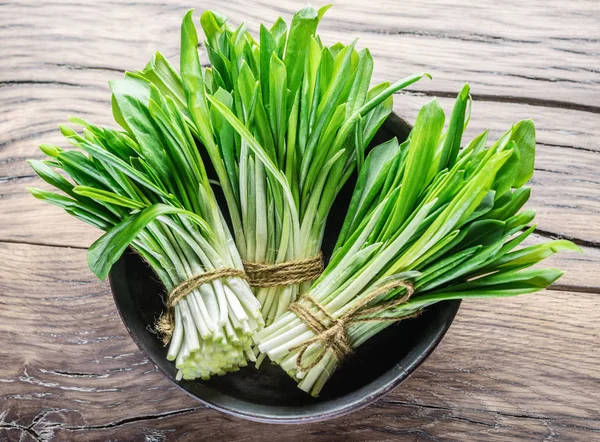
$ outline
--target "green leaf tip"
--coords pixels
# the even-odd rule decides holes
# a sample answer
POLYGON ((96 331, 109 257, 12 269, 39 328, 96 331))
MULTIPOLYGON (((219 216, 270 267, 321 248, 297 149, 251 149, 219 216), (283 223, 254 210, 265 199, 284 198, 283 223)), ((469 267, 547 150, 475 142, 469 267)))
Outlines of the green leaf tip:
POLYGON ((77 132, 69 126, 61 124, 60 126, 59 124, 59 129, 63 135, 63 136, 68 137, 66 138, 72 137, 77 135, 77 132))
POLYGON ((320 12, 315 9, 311 4, 307 4, 305 7, 300 10, 295 14, 294 15, 295 18, 308 19, 320 18, 319 13, 320 12))
POLYGON ((584 254, 584 250, 572 241, 566 240, 559 240, 554 242, 551 246, 551 250, 556 253, 562 251, 570 251, 582 254, 584 254))
POLYGON ((62 151, 63 150, 54 145, 44 143, 39 145, 40 150, 46 155, 52 157, 57 157, 62 151))
POLYGON ((334 4, 327 4, 318 9, 318 17, 319 21, 321 20, 323 16, 333 5, 334 4))
POLYGON ((28 187, 26 187, 26 190, 30 192, 35 198, 41 199, 42 197, 42 190, 38 188, 28 187))

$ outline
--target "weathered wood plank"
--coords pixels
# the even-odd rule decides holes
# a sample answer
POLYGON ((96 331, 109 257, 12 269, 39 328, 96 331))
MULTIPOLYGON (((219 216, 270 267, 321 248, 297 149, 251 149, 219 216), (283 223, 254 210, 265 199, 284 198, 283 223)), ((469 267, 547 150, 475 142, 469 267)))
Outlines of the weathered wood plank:
POLYGON ((12 257, 0 270, 0 337, 4 343, 0 368, 0 438, 17 441, 23 431, 41 440, 247 440, 254 437, 280 441, 301 433, 309 440, 382 440, 399 437, 409 440, 462 440, 476 434, 489 440, 517 438, 592 439, 600 430, 600 396, 596 344, 600 317, 600 298, 596 294, 553 292, 507 299, 465 303, 452 327, 439 349, 408 381, 379 403, 351 416, 320 424, 278 427, 275 439, 272 426, 244 422, 204 408, 170 384, 138 351, 119 320, 106 283, 98 282, 86 267, 84 250, 0 243, 3 256, 12 257))
MULTIPOLYGON (((569 271, 555 288, 579 291, 549 291, 536 296, 465 304, 442 346, 411 379, 384 400, 351 417, 302 427, 272 427, 233 419, 204 408, 169 384, 135 347, 120 322, 106 284, 98 282, 86 268, 85 250, 0 243, 4 259, 0 268, 0 336, 5 344, 0 354, 0 440, 248 440, 256 437, 283 441, 302 434, 302 440, 467 440, 548 439, 595 440, 600 433, 597 342, 598 338, 600 234, 598 170, 600 107, 600 30, 597 19, 600 8, 595 0, 557 1, 454 2, 437 0, 424 5, 385 1, 365 3, 344 0, 328 12, 321 28, 327 42, 360 37, 359 46, 369 46, 376 60, 375 80, 394 79, 422 69, 433 72, 435 79, 414 86, 411 93, 397 99, 396 111, 411 120, 430 94, 449 97, 467 80, 476 99, 470 135, 489 126, 494 137, 519 118, 534 117, 538 128, 538 156, 530 206, 538 210, 539 228, 547 234, 570 237, 587 246, 585 255, 562 254, 546 262, 569 271)), ((0 4, 0 59, 0 240, 86 247, 99 233, 25 194, 24 186, 38 185, 23 160, 36 155, 36 144, 61 140, 56 125, 65 121, 67 115, 78 115, 99 123, 111 123, 107 80, 119 77, 124 69, 140 69, 157 48, 177 64, 180 19, 191 4, 184 2, 104 2, 102 10, 93 2, 14 1, 0 4)), ((199 6, 226 12, 234 25, 244 20, 255 33, 259 22, 290 15, 305 3, 298 0, 274 2, 234 0, 226 4, 209 0, 199 6)), ((443 97, 442 103, 449 111, 452 101, 443 97)))
MULTIPOLYGON (((430 1, 425 9, 420 3, 374 2, 366 4, 352 0, 338 1, 327 14, 320 31, 328 42, 360 38, 359 46, 369 46, 377 60, 375 75, 377 79, 404 76, 414 71, 431 70, 438 80, 436 91, 455 91, 462 81, 471 81, 481 95, 508 97, 519 102, 536 101, 559 107, 580 108, 600 113, 599 71, 600 33, 597 23, 598 5, 593 1, 570 2, 568 9, 556 0, 550 2, 538 0, 529 2, 505 1, 500 4, 491 0, 461 4, 442 0, 430 1)), ((178 53, 180 20, 186 10, 194 5, 184 1, 168 2, 106 2, 101 14, 92 2, 35 2, 35 8, 30 8, 31 1, 18 1, 2 7, 5 26, 0 27, 6 69, 0 75, 0 82, 9 83, 22 81, 79 83, 72 80, 78 69, 91 70, 101 75, 103 70, 139 69, 157 48, 175 59, 178 53), (44 45, 37 44, 38 35, 44 35, 44 45)), ((218 10, 228 15, 232 24, 237 25, 244 20, 251 31, 257 32, 260 21, 273 22, 280 14, 289 21, 294 12, 304 5, 304 1, 254 2, 250 8, 244 0, 228 1, 227 5, 211 0, 202 3, 201 8, 218 10)), ((415 90, 427 90, 431 86, 419 85, 415 90)))

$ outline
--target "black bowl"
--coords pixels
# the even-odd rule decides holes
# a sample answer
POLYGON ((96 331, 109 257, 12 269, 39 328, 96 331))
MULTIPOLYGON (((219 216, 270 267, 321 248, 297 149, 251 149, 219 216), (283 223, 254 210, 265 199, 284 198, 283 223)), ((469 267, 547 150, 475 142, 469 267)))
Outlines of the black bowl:
MULTIPOLYGON (((167 349, 149 329, 164 308, 160 296, 164 289, 153 272, 138 255, 127 251, 113 267, 110 274, 110 282, 115 301, 123 322, 137 345, 168 378, 187 393, 209 406, 229 414, 256 421, 276 423, 301 423, 325 420, 355 411, 375 401, 399 385, 427 358, 439 343, 450 326, 459 308, 460 301, 448 301, 431 306, 419 317, 401 322, 389 327, 358 348, 340 367, 326 385, 318 398, 314 398, 298 389, 295 382, 280 368, 265 361, 258 370, 250 365, 237 372, 205 381, 175 381, 176 370, 174 363, 166 360, 167 349)), ((326 258, 330 256, 348 206, 354 185, 350 181, 339 195, 331 212, 324 237, 323 252, 326 258)), ((374 146, 395 136, 403 142, 411 131, 408 123, 392 114, 384 124, 370 145, 374 146)))

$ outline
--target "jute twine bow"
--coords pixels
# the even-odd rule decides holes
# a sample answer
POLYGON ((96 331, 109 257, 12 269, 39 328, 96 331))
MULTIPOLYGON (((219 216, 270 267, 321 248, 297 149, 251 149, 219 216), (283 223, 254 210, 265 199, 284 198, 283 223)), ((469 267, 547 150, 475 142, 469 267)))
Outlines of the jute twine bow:
POLYGON ((287 286, 317 279, 323 271, 323 256, 320 252, 312 258, 303 259, 273 264, 256 263, 245 261, 243 263, 250 285, 254 287, 266 287, 287 286))
POLYGON ((414 292, 412 284, 406 281, 395 281, 383 285, 364 298, 343 315, 337 318, 333 316, 317 301, 308 295, 304 295, 290 306, 289 310, 296 314, 317 336, 289 349, 292 351, 300 349, 297 357, 296 364, 297 370, 306 372, 316 366, 324 357, 328 350, 332 351, 334 357, 341 362, 352 350, 348 338, 347 327, 353 324, 365 322, 377 322, 398 321, 415 315, 399 317, 363 317, 367 315, 381 312, 385 310, 402 304, 409 300, 414 292), (378 297, 385 294, 398 287, 404 287, 406 291, 401 298, 369 308, 365 308, 369 303, 378 297), (316 359, 310 364, 303 364, 302 359, 308 348, 315 343, 322 343, 322 348, 316 359), (325 320, 319 318, 319 312, 324 316, 325 320), (312 312, 313 307, 317 310, 316 314, 312 312))
POLYGON ((166 346, 170 340, 174 330, 174 307, 178 302, 194 290, 202 285, 221 278, 236 277, 247 280, 248 278, 243 270, 228 268, 224 268, 197 275, 181 283, 172 289, 167 296, 167 312, 161 315, 156 325, 156 331, 162 335, 163 342, 166 346))

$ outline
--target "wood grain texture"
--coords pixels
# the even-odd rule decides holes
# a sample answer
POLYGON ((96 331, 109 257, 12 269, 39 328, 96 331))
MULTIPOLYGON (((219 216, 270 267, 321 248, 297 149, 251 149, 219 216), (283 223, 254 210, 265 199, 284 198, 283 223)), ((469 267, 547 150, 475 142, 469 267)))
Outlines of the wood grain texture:
MULTIPOLYGON (((376 77, 381 79, 428 69, 439 76, 438 91, 455 91, 463 80, 478 86, 479 95, 508 97, 521 102, 531 100, 557 107, 585 109, 597 113, 600 109, 599 74, 600 32, 597 15, 600 7, 594 0, 579 0, 566 6, 560 0, 505 1, 501 3, 488 0, 475 3, 444 0, 432 0, 425 9, 419 2, 376 1, 366 4, 355 0, 335 1, 335 7, 328 12, 320 28, 325 39, 332 42, 360 38, 359 44, 369 47, 377 60, 376 77)), ((260 21, 272 22, 281 14, 287 19, 305 4, 305 0, 257 1, 232 0, 226 3, 210 0, 197 4, 179 0, 166 3, 105 1, 102 5, 86 1, 38 1, 35 8, 30 8, 31 2, 20 0, 3 6, 3 25, 0 35, 12 44, 6 50, 8 71, 3 74, 3 82, 62 82, 69 87, 76 87, 82 83, 75 78, 61 79, 63 71, 92 70, 100 77, 110 70, 138 69, 158 49, 175 60, 178 53, 180 20, 186 10, 193 7, 218 10, 226 14, 235 26, 245 21, 252 32, 257 32, 260 21), (38 45, 38 35, 44 35, 44 45, 38 45)), ((428 85, 414 88, 428 90, 428 85)))
MULTIPOLYGON (((85 266, 85 250, 0 243, 3 256, 13 257, 0 271, 0 339, 5 343, 0 370, 0 429, 16 441, 21 431, 39 440, 149 440, 241 440, 272 437, 272 426, 244 422, 203 408, 167 381, 133 344, 118 317, 107 284, 97 281, 85 266)), ((383 400, 356 415, 318 424, 278 427, 276 441, 302 434, 309 440, 382 440, 402 436, 410 440, 461 440, 476 433, 491 438, 527 437, 532 438, 589 436, 600 430, 600 392, 598 388, 597 352, 588 344, 598 338, 600 315, 600 296, 593 294, 548 291, 536 296, 466 303, 441 346, 412 378, 383 400)))
POLYGON ((465 80, 470 83, 475 100, 468 137, 488 128, 493 139, 521 118, 535 118, 539 144, 530 207, 538 210, 538 230, 530 244, 558 236, 572 239, 584 247, 585 255, 561 254, 545 263, 568 271, 558 284, 542 294, 518 298, 465 303, 442 345, 408 381, 384 399, 352 416, 318 424, 274 427, 235 419, 203 407, 168 382, 135 346, 119 319, 107 284, 97 281, 86 266, 85 250, 99 232, 30 197, 24 187, 41 185, 23 160, 40 157, 36 146, 42 142, 64 144, 56 127, 73 114, 101 124, 112 124, 107 81, 142 67, 157 48, 177 65, 180 19, 191 6, 224 11, 234 25, 243 21, 256 33, 259 21, 273 21, 279 14, 289 19, 305 0, 204 2, 108 1, 99 3, 88 0, 47 1, 13 0, 0 5, 0 295, 0 441, 149 441, 178 440, 243 441, 259 439, 332 441, 359 440, 597 440, 600 436, 600 359, 597 351, 600 334, 600 84, 600 5, 596 0, 516 2, 434 0, 427 3, 337 1, 322 23, 321 32, 327 43, 359 37, 359 46, 369 46, 375 59, 375 80, 393 79, 428 69, 435 80, 422 82, 396 97, 395 112, 412 122, 420 105, 436 95, 449 115, 453 96, 465 80))

